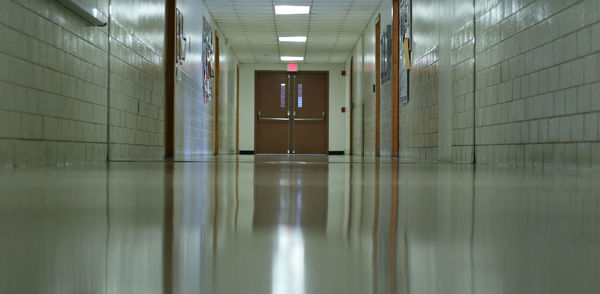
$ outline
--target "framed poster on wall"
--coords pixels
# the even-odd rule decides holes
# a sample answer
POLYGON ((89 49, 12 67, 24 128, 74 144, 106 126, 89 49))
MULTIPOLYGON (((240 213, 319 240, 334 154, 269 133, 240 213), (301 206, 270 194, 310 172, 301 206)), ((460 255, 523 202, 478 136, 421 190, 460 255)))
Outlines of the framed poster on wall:
POLYGON ((214 70, 215 66, 215 61, 213 41, 214 30, 208 21, 204 16, 203 21, 203 62, 203 88, 205 104, 209 104, 208 103, 212 98, 214 90, 215 80, 214 82, 215 74, 214 70))
POLYGON ((400 58, 399 63, 399 91, 400 103, 405 104, 409 102, 409 87, 410 77, 409 75, 411 67, 411 41, 412 37, 411 24, 411 0, 402 0, 399 5, 399 22, 400 20, 399 29, 399 46, 400 50, 399 55, 400 58))
POLYGON ((387 25, 381 37, 380 42, 380 51, 381 56, 380 61, 380 78, 382 83, 386 82, 391 80, 392 58, 392 25, 387 25))

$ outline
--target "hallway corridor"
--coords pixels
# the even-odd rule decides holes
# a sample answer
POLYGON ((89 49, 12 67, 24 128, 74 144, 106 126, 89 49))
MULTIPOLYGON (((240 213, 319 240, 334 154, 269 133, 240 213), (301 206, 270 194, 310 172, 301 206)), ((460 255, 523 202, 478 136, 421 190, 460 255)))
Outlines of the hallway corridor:
POLYGON ((600 294, 600 0, 0 0, 0 294, 600 294))
POLYGON ((449 164, 413 164, 357 157, 265 156, 224 156, 186 163, 135 163, 77 164, 60 167, 33 167, 0 169, 0 293, 125 293, 129 294, 182 293, 364 294, 369 293, 598 293, 600 260, 600 174, 589 172, 510 169, 449 164))

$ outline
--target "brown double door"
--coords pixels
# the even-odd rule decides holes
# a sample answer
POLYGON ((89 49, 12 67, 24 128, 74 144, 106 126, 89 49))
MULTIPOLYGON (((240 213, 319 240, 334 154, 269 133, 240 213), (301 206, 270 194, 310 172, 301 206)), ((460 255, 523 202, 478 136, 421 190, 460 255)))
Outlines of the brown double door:
POLYGON ((291 73, 276 71, 256 71, 255 76, 255 99, 256 103, 255 138, 255 153, 260 154, 328 154, 328 72, 299 72, 291 73))

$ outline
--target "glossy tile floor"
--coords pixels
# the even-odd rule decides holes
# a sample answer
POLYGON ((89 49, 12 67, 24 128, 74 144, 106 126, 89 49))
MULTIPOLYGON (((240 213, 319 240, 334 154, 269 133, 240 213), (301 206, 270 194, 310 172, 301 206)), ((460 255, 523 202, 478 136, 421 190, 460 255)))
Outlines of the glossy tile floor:
POLYGON ((57 167, 0 169, 0 293, 271 293, 276 294, 351 293, 600 293, 600 174, 583 172, 477 168, 467 165, 412 164, 345 157, 249 157, 210 159, 189 163, 119 163, 57 167))

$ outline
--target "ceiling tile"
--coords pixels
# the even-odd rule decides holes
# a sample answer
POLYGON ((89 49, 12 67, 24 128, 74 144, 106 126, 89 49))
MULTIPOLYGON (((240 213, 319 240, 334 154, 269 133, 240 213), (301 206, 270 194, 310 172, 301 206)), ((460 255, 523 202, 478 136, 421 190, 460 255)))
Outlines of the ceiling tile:
POLYGON ((306 57, 304 62, 317 63, 344 63, 377 8, 383 0, 293 0, 294 5, 312 5, 310 15, 275 15, 273 4, 290 4, 290 0, 203 0, 221 31, 242 63, 281 63, 280 55, 296 55, 306 57), (278 42, 278 36, 308 36, 307 43, 292 43, 278 42))

